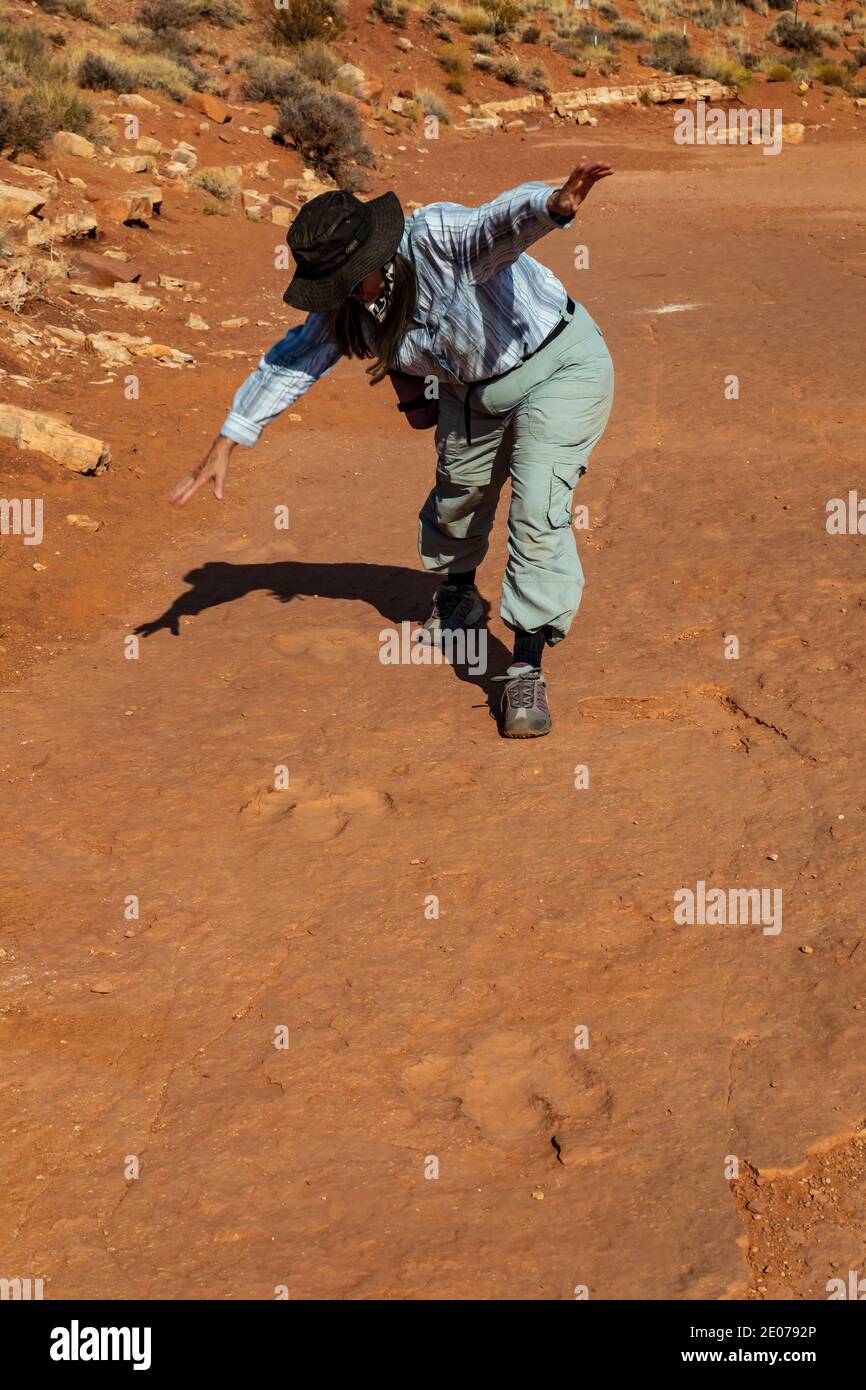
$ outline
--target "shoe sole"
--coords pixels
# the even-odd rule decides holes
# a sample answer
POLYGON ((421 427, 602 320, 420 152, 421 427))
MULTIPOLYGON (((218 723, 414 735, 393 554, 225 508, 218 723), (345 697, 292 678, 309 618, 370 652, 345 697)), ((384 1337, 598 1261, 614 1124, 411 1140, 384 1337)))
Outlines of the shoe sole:
POLYGON ((500 733, 503 738, 510 739, 523 739, 536 738, 545 736, 551 732, 552 724, 548 724, 547 728, 541 729, 527 729, 524 731, 506 730, 500 726, 500 733))

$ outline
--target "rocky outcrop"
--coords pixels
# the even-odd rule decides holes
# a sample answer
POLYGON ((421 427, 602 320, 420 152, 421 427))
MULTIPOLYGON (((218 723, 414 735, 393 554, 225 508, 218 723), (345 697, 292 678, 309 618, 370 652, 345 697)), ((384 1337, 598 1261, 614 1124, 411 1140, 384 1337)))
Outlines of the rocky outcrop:
POLYGON ((110 459, 109 447, 101 440, 78 433, 62 419, 42 412, 28 410, 18 406, 0 404, 0 437, 12 440, 16 447, 47 455, 72 472, 86 474, 97 474, 106 470, 110 459))
POLYGON ((700 100, 715 101, 736 100, 737 89, 710 79, 683 77, 675 77, 645 84, 632 84, 619 87, 601 87, 569 90, 552 94, 549 101, 557 115, 573 115, 576 110, 593 106, 653 104, 700 100))

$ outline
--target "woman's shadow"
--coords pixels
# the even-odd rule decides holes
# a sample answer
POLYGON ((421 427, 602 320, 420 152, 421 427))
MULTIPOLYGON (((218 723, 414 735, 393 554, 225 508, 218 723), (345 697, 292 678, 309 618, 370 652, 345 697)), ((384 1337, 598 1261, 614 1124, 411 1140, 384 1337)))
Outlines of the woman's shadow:
MULTIPOLYGON (((289 561, 249 564, 212 561, 186 574, 183 581, 192 587, 177 596, 168 609, 158 617, 139 625, 134 632, 147 638, 164 629, 179 637, 181 619, 196 617, 207 609, 238 600, 253 591, 268 591, 280 604, 307 597, 362 601, 372 606, 397 630, 402 622, 409 622, 413 628, 428 615, 437 581, 435 576, 402 567, 360 563, 317 564, 289 561)), ((502 689, 492 679, 505 671, 512 658, 504 644, 489 632, 490 603, 483 599, 483 614, 477 625, 475 646, 466 643, 466 660, 448 662, 460 680, 479 686, 494 714, 502 689)))

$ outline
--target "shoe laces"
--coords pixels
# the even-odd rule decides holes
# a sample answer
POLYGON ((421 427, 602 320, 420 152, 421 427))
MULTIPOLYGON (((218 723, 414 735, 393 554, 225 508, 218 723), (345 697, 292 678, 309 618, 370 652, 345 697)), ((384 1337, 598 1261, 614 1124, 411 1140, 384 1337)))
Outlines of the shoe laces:
POLYGON ((462 603, 470 603, 473 597, 474 591, 472 586, 457 587, 453 586, 445 586, 437 592, 435 599, 436 609, 441 619, 448 619, 452 617, 462 603))
POLYGON ((509 682, 505 694, 511 708, 533 708, 536 702, 546 708, 545 690, 542 681, 542 673, 540 669, 530 667, 516 675, 506 673, 492 678, 496 682, 509 682))

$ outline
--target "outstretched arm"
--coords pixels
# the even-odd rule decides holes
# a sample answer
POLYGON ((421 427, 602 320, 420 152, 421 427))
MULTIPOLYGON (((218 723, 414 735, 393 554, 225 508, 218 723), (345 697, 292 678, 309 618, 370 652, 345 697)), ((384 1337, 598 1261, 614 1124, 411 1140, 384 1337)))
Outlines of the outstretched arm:
POLYGON ((613 172, 610 165, 600 162, 589 162, 584 159, 560 189, 552 190, 547 182, 535 181, 523 184, 476 208, 465 208, 450 204, 434 204, 425 209, 425 222, 430 240, 430 253, 448 258, 476 283, 483 283, 511 264, 528 248, 555 227, 567 226, 595 182, 613 172))
POLYGON ((230 455, 237 442, 252 448, 265 427, 292 404, 335 364, 340 355, 326 315, 311 313, 263 356, 256 368, 236 392, 231 408, 221 429, 203 461, 173 489, 170 501, 182 506, 202 487, 210 481, 216 499, 222 500, 230 455))

